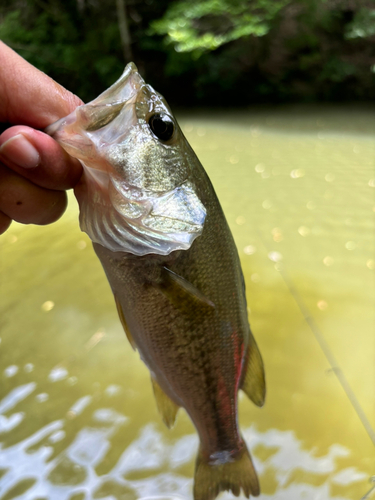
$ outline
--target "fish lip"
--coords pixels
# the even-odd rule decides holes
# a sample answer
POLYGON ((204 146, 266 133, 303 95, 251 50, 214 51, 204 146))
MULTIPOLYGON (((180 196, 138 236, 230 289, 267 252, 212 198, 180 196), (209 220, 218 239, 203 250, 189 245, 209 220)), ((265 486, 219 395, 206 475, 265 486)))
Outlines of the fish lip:
POLYGON ((143 86, 147 86, 145 82, 139 73, 136 66, 133 62, 129 62, 126 66, 120 78, 112 85, 93 100, 76 108, 76 109, 91 105, 95 106, 108 104, 111 105, 121 103, 125 103, 131 99, 143 86), (129 83, 132 91, 128 95, 120 92, 127 87, 129 83))
MULTIPOLYGON (((43 131, 43 132, 47 134, 54 138, 55 135, 58 131, 59 130, 65 126, 67 121, 67 117, 64 117, 47 126, 43 131)), ((75 113, 77 108, 81 106, 78 106, 71 114, 75 113)))
POLYGON ((65 127, 73 127, 77 121, 87 118, 91 110, 106 109, 108 110, 120 104, 124 106, 138 95, 142 87, 148 87, 139 73, 135 64, 130 61, 126 66, 120 78, 114 84, 104 91, 97 97, 93 100, 89 102, 76 107, 72 113, 49 125, 44 130, 44 132, 63 144, 67 144, 64 140, 65 127))

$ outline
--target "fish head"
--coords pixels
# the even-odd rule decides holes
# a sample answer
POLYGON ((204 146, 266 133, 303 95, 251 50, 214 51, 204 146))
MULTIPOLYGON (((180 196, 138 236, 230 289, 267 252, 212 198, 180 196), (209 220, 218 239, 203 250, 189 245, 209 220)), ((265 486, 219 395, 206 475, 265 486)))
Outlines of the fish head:
POLYGON ((202 233, 206 210, 198 195, 194 172, 198 161, 185 138, 164 98, 142 79, 134 63, 129 63, 119 80, 92 102, 78 107, 70 115, 47 127, 46 132, 56 139, 71 156, 79 159, 84 168, 84 174, 76 194, 80 207, 80 228, 87 233, 93 241, 102 245, 112 251, 130 252, 136 255, 154 254, 167 255, 175 250, 187 250, 196 238, 202 233))

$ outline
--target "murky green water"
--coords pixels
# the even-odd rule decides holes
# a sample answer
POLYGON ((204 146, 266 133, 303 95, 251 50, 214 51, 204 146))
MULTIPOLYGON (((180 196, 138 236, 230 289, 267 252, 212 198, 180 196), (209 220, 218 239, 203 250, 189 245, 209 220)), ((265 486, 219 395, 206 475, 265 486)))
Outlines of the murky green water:
MULTIPOLYGON (((240 421, 260 476, 263 500, 357 500, 375 497, 369 478, 375 474, 375 334, 375 120, 369 109, 289 109, 181 117, 182 126, 215 185, 238 246, 247 285, 250 321, 266 364, 268 388, 267 404, 260 410, 243 397, 240 403, 240 421)), ((25 227, 15 224, 0 239, 1 298, 0 311, 0 499, 54 500, 113 499, 129 500, 157 498, 161 500, 190 499, 197 437, 184 411, 180 412, 175 430, 166 430, 157 414, 147 371, 122 332, 108 284, 86 236, 79 231, 74 199, 62 220, 50 227, 25 227)))

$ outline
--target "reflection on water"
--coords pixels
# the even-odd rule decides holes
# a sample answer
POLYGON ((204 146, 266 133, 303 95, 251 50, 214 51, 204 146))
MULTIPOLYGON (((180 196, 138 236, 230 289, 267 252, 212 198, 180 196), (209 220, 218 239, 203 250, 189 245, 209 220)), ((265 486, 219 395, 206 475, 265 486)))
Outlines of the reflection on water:
MULTIPOLYGON (((261 479, 262 498, 276 500, 357 500, 375 498, 369 479, 375 472, 374 446, 370 437, 375 425, 373 382, 375 378, 374 354, 375 186, 375 121, 369 113, 352 109, 327 112, 263 112, 181 117, 182 126, 213 181, 237 242, 246 280, 250 322, 265 359, 268 383, 267 403, 263 409, 255 408, 245 397, 240 398, 240 423, 261 479), (355 399, 354 405, 337 374, 341 374, 355 399), (368 425, 367 432, 361 420, 361 411, 368 425), (313 333, 316 326, 321 342, 313 333)), ((60 499, 191 500, 197 437, 187 417, 182 411, 172 432, 164 428, 156 411, 147 371, 129 345, 119 323, 108 284, 86 236, 79 232, 76 205, 73 200, 64 219, 49 227, 25 227, 15 224, 0 239, 1 296, 0 315, 0 500, 19 498, 34 500, 60 499)))
MULTIPOLYGON (((52 460, 53 449, 50 445, 65 438, 64 420, 51 422, 21 442, 2 450, 0 464, 4 474, 1 481, 2 492, 7 492, 2 498, 11 498, 23 488, 23 499, 44 498, 62 499, 83 498, 87 495, 97 498, 143 499, 160 498, 165 500, 189 498, 192 480, 175 472, 182 465, 194 459, 198 443, 196 434, 186 435, 170 445, 152 423, 146 425, 122 454, 115 465, 108 473, 98 476, 96 466, 103 460, 111 445, 110 439, 120 427, 126 425, 127 418, 108 408, 102 408, 93 412, 89 419, 89 425, 79 430, 71 444, 52 460), (139 480, 128 480, 129 472, 144 471, 147 477, 139 480)), ((338 444, 331 445, 326 455, 316 457, 313 450, 305 450, 293 432, 273 429, 262 433, 253 426, 244 430, 244 437, 252 449, 259 449, 255 456, 255 464, 260 475, 272 480, 272 485, 279 499, 304 498, 340 499, 347 497, 330 496, 331 484, 346 486, 366 479, 367 475, 352 466, 337 472, 337 466, 340 458, 349 456, 351 451, 338 444), (313 485, 317 477, 320 485, 313 485)), ((275 495, 263 494, 263 498, 271 498, 275 495)), ((228 493, 221 498, 231 498, 228 493)))

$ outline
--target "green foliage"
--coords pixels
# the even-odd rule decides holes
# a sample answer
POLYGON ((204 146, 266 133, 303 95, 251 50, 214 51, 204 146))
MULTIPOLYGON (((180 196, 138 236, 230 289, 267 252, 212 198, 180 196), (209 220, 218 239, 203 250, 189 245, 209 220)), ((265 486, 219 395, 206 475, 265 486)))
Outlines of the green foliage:
POLYGON ((21 7, 14 10, 0 8, 0 12, 3 16, 0 22, 0 38, 17 51, 31 63, 86 100, 92 98, 113 82, 120 74, 124 66, 121 55, 116 17, 112 16, 112 22, 106 23, 99 17, 95 19, 99 12, 86 11, 80 12, 78 8, 78 3, 72 0, 51 0, 42 3, 30 0, 22 2, 14 2, 14 6, 21 7), (96 29, 91 28, 95 25, 96 29))
POLYGON ((229 42, 252 35, 258 37, 266 35, 270 29, 271 23, 282 7, 287 4, 289 0, 207 0, 199 1, 183 0, 171 4, 162 19, 157 20, 151 23, 150 34, 166 35, 165 40, 167 44, 172 44, 177 52, 193 52, 195 57, 206 51, 212 51, 229 42))
POLYGON ((375 35, 375 9, 362 8, 356 13, 352 22, 348 24, 346 30, 345 35, 347 39, 363 38, 370 37, 375 35))
POLYGON ((356 74, 356 69, 355 65, 341 60, 337 57, 332 57, 325 63, 318 77, 320 81, 326 81, 326 80, 337 83, 343 82, 346 78, 352 76, 356 74))
MULTIPOLYGON (((301 100, 375 99, 375 10, 369 0, 350 2, 340 0, 129 0, 126 8, 135 62, 147 80, 174 104, 187 105, 242 105, 254 102, 269 102, 301 100)), ((32 63, 85 100, 92 99, 118 78, 126 63, 121 45, 115 0, 0 0, 0 38, 32 63)))

